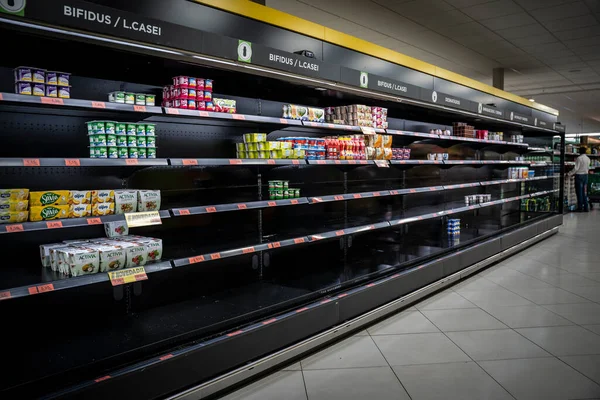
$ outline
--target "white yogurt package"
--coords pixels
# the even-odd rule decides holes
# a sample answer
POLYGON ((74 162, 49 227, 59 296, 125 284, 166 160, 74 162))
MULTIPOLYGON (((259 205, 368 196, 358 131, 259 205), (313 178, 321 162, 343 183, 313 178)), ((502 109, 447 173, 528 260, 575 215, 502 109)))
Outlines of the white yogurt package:
POLYGON ((88 248, 72 248, 62 252, 64 256, 64 264, 70 273, 71 276, 78 276, 95 273, 99 272, 99 253, 97 250, 88 248))
POLYGON ((115 214, 121 214, 133 212, 137 212, 138 199, 138 195, 137 191, 133 190, 114 190, 115 208, 115 214))
POLYGON ((160 210, 161 200, 161 195, 160 190, 138 190, 138 204, 137 211, 141 212, 144 211, 153 211, 160 210))

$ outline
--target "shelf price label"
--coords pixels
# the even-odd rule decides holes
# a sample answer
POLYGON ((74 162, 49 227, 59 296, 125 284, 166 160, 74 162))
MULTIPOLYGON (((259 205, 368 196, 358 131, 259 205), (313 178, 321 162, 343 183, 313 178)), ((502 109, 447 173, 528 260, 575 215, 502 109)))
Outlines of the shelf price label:
POLYGON ((8 299, 12 297, 10 291, 2 291, 4 292, 0 292, 0 300, 3 300, 8 299))
POLYGON ((389 168, 389 163, 385 160, 375 160, 375 165, 380 168, 389 168))
POLYGON ((182 164, 185 165, 198 165, 198 160, 196 159, 182 159, 182 164))
POLYGON ((240 114, 232 114, 232 118, 238 120, 245 120, 245 116, 240 114))
POLYGON ((148 212, 124 213, 127 225, 131 228, 136 227, 149 226, 154 225, 158 225, 162 224, 162 222, 159 211, 150 211, 148 212))
POLYGON ((123 284, 136 282, 148 279, 144 266, 141 267, 137 267, 131 268, 110 272, 108 272, 109 278, 113 286, 123 285, 123 284))
POLYGON ((40 99, 42 104, 60 105, 64 105, 64 102, 62 98, 57 98, 41 97, 40 99))
POLYGON ((169 114, 174 115, 178 115, 180 114, 178 109, 172 108, 165 108, 166 113, 169 114))
POLYGON ((376 133, 375 128, 371 127, 367 127, 361 126, 360 128, 363 134, 366 135, 375 135, 376 133))
POLYGON ((189 263, 189 264, 193 264, 198 263, 205 261, 205 260, 204 256, 200 255, 200 256, 191 257, 188 259, 189 263))
POLYGON ((62 228, 63 226, 62 222, 60 221, 47 221, 46 224, 48 229, 62 228))
POLYGON ((105 109, 106 107, 106 106, 105 102, 93 101, 91 103, 92 108, 100 108, 105 109))
POLYGON ((134 105, 134 111, 141 112, 146 112, 147 110, 146 111, 146 106, 138 105, 134 105))
POLYGON ((14 224, 10 225, 6 225, 6 231, 10 233, 20 232, 24 231, 24 228, 22 224, 14 224))
POLYGON ((23 159, 23 165, 29 167, 40 166, 40 160, 38 159, 23 159))
POLYGON ((138 165, 139 163, 138 164, 138 159, 127 159, 125 161, 127 166, 128 165, 138 165))
POLYGON ((87 224, 89 225, 93 225, 102 224, 102 222, 101 218, 88 218, 87 220, 87 224))
POLYGON ((78 167, 81 165, 80 160, 78 159, 65 159, 65 166, 78 167))

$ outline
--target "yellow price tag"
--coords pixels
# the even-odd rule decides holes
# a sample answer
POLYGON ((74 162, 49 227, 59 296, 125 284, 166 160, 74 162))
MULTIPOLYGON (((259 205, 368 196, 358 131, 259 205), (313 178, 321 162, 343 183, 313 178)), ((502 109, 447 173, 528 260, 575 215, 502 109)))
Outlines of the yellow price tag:
POLYGON ((108 272, 109 278, 113 286, 123 285, 123 284, 136 282, 148 279, 144 266, 140 267, 137 267, 114 271, 112 272, 108 272))
POLYGON ((375 128, 371 127, 369 127, 361 126, 360 128, 363 134, 366 135, 375 135, 376 133, 375 128))
POLYGON ((155 225, 160 225, 162 223, 159 211, 151 211, 147 212, 125 213, 125 217, 128 227, 132 228, 137 227, 155 225))

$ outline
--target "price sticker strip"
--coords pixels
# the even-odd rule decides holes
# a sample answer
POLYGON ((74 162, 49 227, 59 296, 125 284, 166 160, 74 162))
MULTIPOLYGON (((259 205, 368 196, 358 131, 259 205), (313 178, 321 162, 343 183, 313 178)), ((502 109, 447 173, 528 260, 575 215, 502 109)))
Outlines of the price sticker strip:
POLYGON ((123 285, 124 284, 136 282, 148 279, 145 269, 143 266, 139 267, 129 268, 125 269, 116 271, 108 272, 109 278, 113 286, 123 285))

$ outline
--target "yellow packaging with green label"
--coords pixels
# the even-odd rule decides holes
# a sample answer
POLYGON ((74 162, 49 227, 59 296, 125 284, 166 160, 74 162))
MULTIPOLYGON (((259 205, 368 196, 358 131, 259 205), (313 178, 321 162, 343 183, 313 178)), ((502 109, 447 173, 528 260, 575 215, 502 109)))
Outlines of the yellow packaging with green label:
POLYGON ((30 209, 30 221, 41 221, 58 219, 63 218, 68 218, 70 207, 69 205, 48 205, 44 206, 32 206, 30 209))
POLYGON ((67 190, 59 190, 57 191, 34 191, 30 192, 30 206, 36 206, 59 205, 67 205, 71 193, 67 190))

